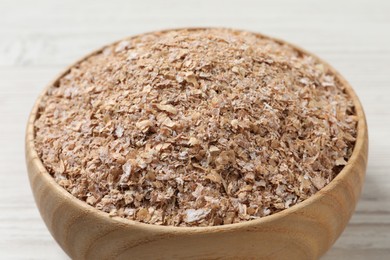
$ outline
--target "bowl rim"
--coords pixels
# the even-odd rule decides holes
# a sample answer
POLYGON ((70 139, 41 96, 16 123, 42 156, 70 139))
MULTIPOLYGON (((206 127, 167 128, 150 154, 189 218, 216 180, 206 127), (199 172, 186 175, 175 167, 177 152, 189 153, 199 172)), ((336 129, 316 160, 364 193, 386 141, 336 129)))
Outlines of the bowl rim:
POLYGON ((227 27, 180 27, 171 29, 157 30, 141 33, 126 37, 101 47, 91 52, 67 67, 52 80, 41 92, 34 104, 29 116, 26 131, 26 160, 31 159, 26 163, 33 163, 39 169, 39 173, 47 184, 52 186, 59 195, 66 200, 80 209, 94 215, 104 221, 113 222, 117 224, 135 227, 147 231, 158 231, 163 233, 172 232, 176 234, 189 234, 204 233, 251 228, 271 222, 277 221, 304 208, 321 200, 327 194, 337 187, 338 183, 342 181, 348 174, 354 174, 354 166, 365 148, 365 138, 368 136, 365 115, 360 101, 352 87, 336 69, 316 55, 297 46, 283 40, 259 33, 248 30, 238 29, 227 27), (75 197, 57 183, 47 170, 37 153, 34 142, 35 135, 34 124, 42 98, 45 96, 49 88, 54 85, 74 67, 90 57, 100 53, 107 47, 111 46, 125 40, 132 39, 143 35, 184 30, 191 31, 206 30, 208 29, 216 29, 231 30, 234 32, 241 32, 250 33, 262 38, 271 40, 291 47, 299 52, 313 57, 325 65, 334 75, 344 87, 347 94, 352 100, 357 118, 357 134, 355 143, 352 154, 347 163, 344 167, 331 182, 313 195, 303 201, 283 210, 261 218, 231 224, 201 227, 197 226, 190 227, 186 226, 185 227, 168 225, 161 225, 145 223, 120 217, 110 217, 109 214, 98 209, 75 197))

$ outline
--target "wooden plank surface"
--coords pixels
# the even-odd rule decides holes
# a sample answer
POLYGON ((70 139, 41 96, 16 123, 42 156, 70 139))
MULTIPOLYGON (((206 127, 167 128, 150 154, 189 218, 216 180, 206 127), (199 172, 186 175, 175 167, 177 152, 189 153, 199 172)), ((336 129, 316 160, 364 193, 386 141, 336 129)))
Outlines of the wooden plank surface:
POLYGON ((222 1, 180 0, 152 1, 100 1, 0 0, 0 113, 2 117, 0 131, 0 189, 2 193, 0 200, 0 259, 68 259, 48 232, 41 219, 34 203, 28 182, 24 160, 24 134, 27 117, 34 101, 43 87, 67 65, 98 47, 129 35, 166 28, 190 26, 221 26, 252 30, 287 40, 317 54, 338 69, 350 82, 361 99, 367 115, 370 139, 369 165, 363 193, 350 224, 334 246, 322 259, 389 259, 390 251, 390 122, 390 2, 381 0, 333 1, 290 1, 286 0, 266 1, 222 1))

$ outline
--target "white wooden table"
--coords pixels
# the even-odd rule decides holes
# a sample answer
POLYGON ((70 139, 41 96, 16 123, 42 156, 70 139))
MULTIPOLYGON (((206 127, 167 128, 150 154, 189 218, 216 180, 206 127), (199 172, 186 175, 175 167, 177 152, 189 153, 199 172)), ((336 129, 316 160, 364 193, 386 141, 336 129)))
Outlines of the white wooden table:
POLYGON ((40 0, 0 0, 0 187, 0 259, 68 259, 50 235, 41 219, 34 203, 27 179, 24 157, 24 134, 27 117, 35 99, 46 84, 67 65, 89 52, 102 45, 129 35, 158 29, 189 26, 224 26, 250 30, 285 39, 319 55, 337 68, 353 85, 363 104, 367 115, 370 135, 370 152, 367 176, 362 196, 352 220, 338 241, 322 259, 390 259, 390 156, 390 2, 385 0, 349 1, 336 0, 318 1, 254 1, 231 1, 227 0, 211 1, 191 0, 139 1, 88 1, 74 0, 62 1, 40 0))

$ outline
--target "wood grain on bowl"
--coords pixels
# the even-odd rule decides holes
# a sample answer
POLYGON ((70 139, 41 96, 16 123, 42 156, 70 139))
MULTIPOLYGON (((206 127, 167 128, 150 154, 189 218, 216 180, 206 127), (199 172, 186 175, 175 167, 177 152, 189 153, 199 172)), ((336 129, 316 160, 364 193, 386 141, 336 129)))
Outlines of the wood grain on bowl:
MULTIPOLYGON (((175 258, 198 259, 214 259, 218 258, 231 259, 263 258, 270 259, 316 259, 328 250, 344 229, 353 212, 363 184, 367 162, 368 144, 367 126, 363 110, 357 97, 350 86, 334 69, 331 70, 346 88, 354 103, 358 121, 358 133, 354 151, 346 166, 331 183, 310 198, 290 208, 266 217, 250 221, 229 225, 209 227, 179 227, 150 225, 120 218, 111 218, 105 213, 98 210, 75 198, 56 183, 44 167, 34 148, 34 125, 40 100, 38 99, 29 119, 26 138, 26 157, 30 182, 37 205, 44 221, 53 236, 68 255, 75 259, 170 259, 175 258)), ((63 74, 52 83, 55 84, 63 74)), ((303 53, 307 52, 294 46, 303 53)))

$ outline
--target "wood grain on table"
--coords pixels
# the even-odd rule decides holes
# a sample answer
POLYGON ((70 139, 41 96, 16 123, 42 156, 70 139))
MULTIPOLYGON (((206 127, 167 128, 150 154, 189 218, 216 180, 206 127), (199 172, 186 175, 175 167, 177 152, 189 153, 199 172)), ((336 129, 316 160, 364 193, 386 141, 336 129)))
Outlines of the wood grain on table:
POLYGON ((298 1, 244 1, 203 1, 199 0, 179 1, 100 1, 0 0, 0 114, 2 118, 0 128, 0 259, 68 259, 50 235, 43 223, 34 203, 28 182, 24 158, 24 135, 29 111, 42 88, 65 67, 82 56, 103 45, 127 36, 148 31, 177 27, 194 26, 221 26, 252 30, 287 40, 315 53, 338 69, 352 85, 362 101, 367 116, 370 139, 369 162, 366 181, 360 201, 350 223, 340 238, 323 259, 388 259, 390 255, 390 156, 390 2, 378 0, 364 1, 312 1, 308 0, 298 1))

